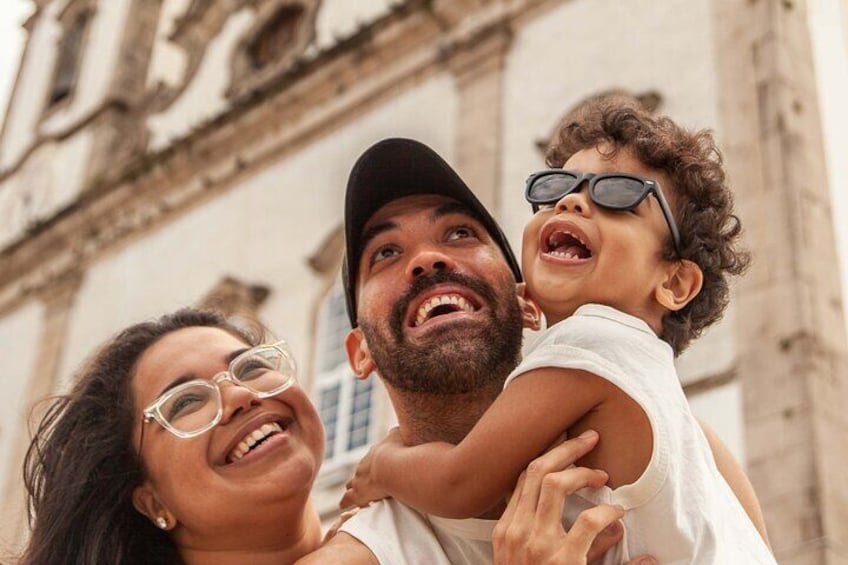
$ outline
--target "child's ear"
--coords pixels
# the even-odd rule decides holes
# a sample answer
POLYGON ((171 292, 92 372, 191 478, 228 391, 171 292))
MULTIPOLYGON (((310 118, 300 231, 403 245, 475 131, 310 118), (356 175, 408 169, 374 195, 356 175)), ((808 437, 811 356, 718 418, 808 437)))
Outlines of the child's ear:
POLYGON ((539 330, 541 326, 541 318, 542 314, 540 308, 533 298, 529 294, 526 288, 526 284, 522 282, 516 284, 516 293, 522 315, 523 327, 534 330, 539 330))
POLYGON ((700 292, 703 282, 703 274, 699 266, 690 260, 681 260, 672 263, 667 271, 666 276, 655 288, 655 297, 658 303, 670 311, 678 311, 684 307, 700 292))
POLYGON ((365 338, 360 328, 351 329, 345 340, 345 346, 350 366, 354 373, 358 379, 365 379, 375 370, 375 365, 365 338))

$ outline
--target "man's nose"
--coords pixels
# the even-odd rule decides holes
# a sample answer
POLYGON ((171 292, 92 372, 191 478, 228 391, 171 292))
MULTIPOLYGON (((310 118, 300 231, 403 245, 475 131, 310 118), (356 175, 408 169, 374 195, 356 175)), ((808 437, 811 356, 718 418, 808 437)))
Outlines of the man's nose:
POLYGON ((555 213, 568 212, 586 216, 590 213, 590 204, 588 192, 584 187, 578 187, 578 189, 562 197, 557 203, 555 207, 555 213))
POLYGON ((408 266, 407 270, 407 274, 410 279, 416 279, 425 276, 431 275, 439 271, 446 271, 454 269, 454 262, 451 257, 439 250, 432 248, 427 248, 418 252, 408 266))

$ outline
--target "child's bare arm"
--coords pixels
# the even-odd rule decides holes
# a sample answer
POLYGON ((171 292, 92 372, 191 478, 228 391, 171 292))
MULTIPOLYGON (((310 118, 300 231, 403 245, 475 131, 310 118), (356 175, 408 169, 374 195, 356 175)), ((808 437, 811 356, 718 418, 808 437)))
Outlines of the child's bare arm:
MULTIPOLYGON (((604 401, 609 392, 609 384, 599 377, 582 371, 554 368, 544 368, 531 371, 516 379, 495 401, 462 442, 455 446, 445 443, 429 443, 407 448, 398 441, 381 443, 367 463, 368 469, 358 469, 351 490, 357 490, 356 480, 364 481, 359 492, 386 493, 421 511, 445 517, 462 518, 477 516, 497 504, 513 487, 518 477, 532 459, 539 455, 573 424, 604 401)), ((357 501, 355 496, 345 494, 349 502, 357 501)))

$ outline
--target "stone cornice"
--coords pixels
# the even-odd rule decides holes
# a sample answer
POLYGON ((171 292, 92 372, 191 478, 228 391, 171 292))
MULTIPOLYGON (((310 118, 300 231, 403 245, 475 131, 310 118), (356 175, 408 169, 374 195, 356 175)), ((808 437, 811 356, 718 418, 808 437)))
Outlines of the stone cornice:
MULTIPOLYGON (((239 179, 285 156, 435 73, 446 71, 447 58, 457 44, 479 35, 469 28, 444 31, 425 1, 403 4, 364 31, 334 46, 309 63, 297 67, 240 102, 231 110, 206 124, 163 151, 138 158, 113 175, 99 179, 86 188, 76 202, 33 230, 23 239, 0 252, 0 315, 71 271, 84 269, 104 255, 235 185, 239 179)), ((520 13, 525 6, 539 1, 510 2, 511 11, 500 10, 501 3, 494 3, 486 9, 497 9, 504 22, 520 13)), ((477 13, 474 19, 496 32, 499 28, 477 13)))

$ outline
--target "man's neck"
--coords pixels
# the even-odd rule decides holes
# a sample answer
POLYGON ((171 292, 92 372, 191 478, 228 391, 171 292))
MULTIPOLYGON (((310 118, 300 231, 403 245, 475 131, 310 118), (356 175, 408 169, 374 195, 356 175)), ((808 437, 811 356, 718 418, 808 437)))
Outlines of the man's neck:
POLYGON ((473 427, 501 391, 501 385, 493 385, 485 389, 479 389, 473 392, 453 395, 398 392, 389 388, 388 392, 398 417, 400 435, 406 445, 417 445, 422 443, 438 441, 456 444, 460 442, 473 427))

